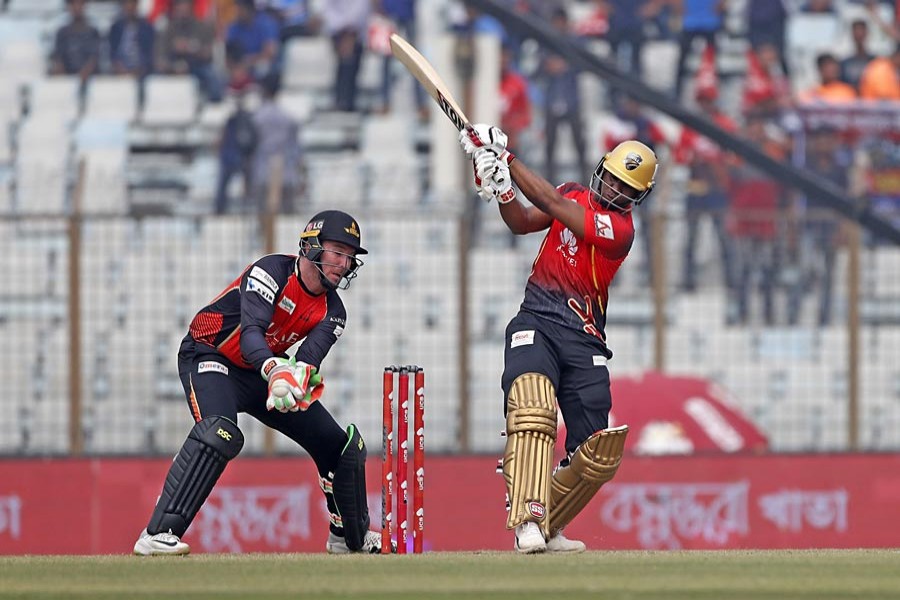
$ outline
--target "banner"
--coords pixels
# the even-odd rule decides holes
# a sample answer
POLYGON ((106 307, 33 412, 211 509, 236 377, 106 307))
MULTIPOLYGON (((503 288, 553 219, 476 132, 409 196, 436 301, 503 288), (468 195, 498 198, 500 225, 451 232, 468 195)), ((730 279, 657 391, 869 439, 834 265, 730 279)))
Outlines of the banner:
MULTIPOLYGON (((567 536, 583 540, 590 549, 698 549, 900 547, 900 532, 890 525, 900 521, 900 455, 721 455, 713 456, 663 457, 626 456, 617 475, 566 530, 567 536)), ((149 518, 170 461, 157 459, 0 460, 0 554, 127 554, 149 518)), ((256 459, 239 457, 230 465, 185 537, 194 552, 324 552, 328 519, 314 464, 307 458, 256 459)), ((426 464, 425 551, 511 550, 514 536, 505 530, 504 479, 495 473, 496 456, 472 457, 428 457, 426 464)), ((380 527, 380 460, 368 464, 369 503, 373 529, 380 527)))

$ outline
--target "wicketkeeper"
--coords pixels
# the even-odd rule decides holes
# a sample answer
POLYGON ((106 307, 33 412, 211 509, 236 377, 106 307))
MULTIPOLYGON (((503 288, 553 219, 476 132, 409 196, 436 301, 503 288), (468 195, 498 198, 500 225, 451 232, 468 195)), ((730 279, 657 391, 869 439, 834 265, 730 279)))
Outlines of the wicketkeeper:
POLYGON ((207 306, 195 316, 177 354, 179 373, 195 424, 171 466, 149 523, 134 545, 135 555, 187 555, 190 547, 181 540, 230 460, 239 455, 245 439, 237 424, 237 412, 245 412, 300 444, 315 461, 331 518, 326 550, 330 553, 380 553, 381 533, 370 531, 365 480, 366 446, 357 428, 351 424, 345 432, 319 400, 325 387, 319 370, 323 360, 345 328, 346 310, 336 290, 347 288, 363 263, 358 257, 368 252, 362 247, 358 221, 342 211, 330 210, 315 215, 300 235, 299 255, 272 254, 253 262, 207 306), (304 339, 295 356, 287 357, 287 349, 304 339))
POLYGON ((631 249, 635 231, 630 210, 644 200, 654 186, 657 158, 652 150, 638 141, 625 141, 606 154, 594 169, 589 186, 569 182, 556 187, 524 166, 506 147, 507 136, 496 127, 477 125, 460 130, 462 148, 473 157, 477 193, 486 200, 497 199, 503 220, 515 235, 548 230, 530 275, 521 307, 506 329, 505 366, 502 378, 507 439, 502 465, 509 505, 507 528, 515 530, 515 549, 522 553, 584 551, 584 543, 566 538, 561 532, 619 468, 628 426, 607 429, 611 400, 607 361, 612 357, 604 333, 610 283, 631 249), (567 428, 565 447, 567 455, 554 473, 552 459, 560 411, 567 428), (513 181, 534 206, 519 203, 513 181))

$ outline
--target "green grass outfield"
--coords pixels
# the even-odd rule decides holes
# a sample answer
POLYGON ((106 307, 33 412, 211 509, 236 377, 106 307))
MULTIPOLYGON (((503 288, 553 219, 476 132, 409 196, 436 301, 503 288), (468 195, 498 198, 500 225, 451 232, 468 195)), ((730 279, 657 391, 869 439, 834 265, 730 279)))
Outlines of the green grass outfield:
POLYGON ((141 558, 129 556, 45 556, 0 557, 0 598, 80 598, 103 599, 146 598, 273 599, 277 598, 432 599, 491 598, 570 600, 575 598, 608 599, 775 599, 900 598, 900 551, 881 550, 630 552, 593 552, 570 556, 551 555, 519 556, 511 552, 451 553, 399 556, 332 556, 321 554, 194 555, 187 557, 141 558))

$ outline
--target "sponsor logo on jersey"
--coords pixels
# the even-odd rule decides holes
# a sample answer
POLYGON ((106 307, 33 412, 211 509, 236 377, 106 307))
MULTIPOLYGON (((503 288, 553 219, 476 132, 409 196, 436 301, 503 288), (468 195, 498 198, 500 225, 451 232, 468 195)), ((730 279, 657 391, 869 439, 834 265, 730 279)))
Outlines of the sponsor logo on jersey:
POLYGON ((574 234, 570 229, 566 228, 561 233, 560 237, 563 245, 570 256, 574 256, 578 251, 577 239, 574 234))
POLYGON ((337 323, 340 325, 345 325, 345 320, 342 318, 334 316, 333 316, 329 318, 329 322, 332 322, 337 323))
POLYGON ((334 332, 335 337, 337 338, 341 337, 342 334, 344 330, 345 329, 341 326, 339 325, 335 327, 334 332))
POLYGON ((284 310, 290 314, 294 312, 296 305, 292 300, 285 296, 279 301, 278 307, 284 310))
POLYGON ((207 372, 217 372, 228 376, 229 371, 228 367, 218 362, 212 361, 203 361, 198 364, 198 375, 207 372))
POLYGON ((533 344, 534 342, 535 330, 525 330, 512 333, 510 349, 515 348, 520 346, 533 344))
POLYGON ((607 358, 602 355, 593 355, 592 360, 593 366, 607 366, 607 358))
POLYGON ((565 261, 572 267, 577 267, 578 262, 575 256, 578 251, 578 241, 573 232, 570 229, 566 228, 560 232, 560 244, 558 245, 556 250, 560 253, 565 261))
POLYGON ((250 277, 253 277, 263 282, 275 292, 279 291, 279 286, 270 274, 258 266, 254 266, 250 273, 250 277))
POLYGON ((594 215, 595 236, 613 240, 615 239, 610 216, 608 214, 596 213, 594 215))
POLYGON ((255 292, 260 295, 271 304, 274 304, 275 293, 267 286, 259 280, 252 278, 248 278, 246 290, 251 292, 255 292))

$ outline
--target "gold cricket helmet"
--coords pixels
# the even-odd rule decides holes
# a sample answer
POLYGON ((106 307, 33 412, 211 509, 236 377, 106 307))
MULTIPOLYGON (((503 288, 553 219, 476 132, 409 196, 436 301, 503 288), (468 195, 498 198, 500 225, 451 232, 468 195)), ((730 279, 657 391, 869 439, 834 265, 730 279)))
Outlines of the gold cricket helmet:
POLYGON ((609 152, 600 160, 591 177, 590 188, 596 195, 596 199, 607 209, 612 208, 626 212, 630 211, 635 205, 639 205, 653 189, 658 165, 657 157, 651 148, 636 140, 629 140, 619 144, 609 152), (604 172, 627 185, 630 190, 615 189, 614 185, 604 179, 604 172))

